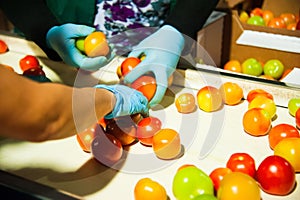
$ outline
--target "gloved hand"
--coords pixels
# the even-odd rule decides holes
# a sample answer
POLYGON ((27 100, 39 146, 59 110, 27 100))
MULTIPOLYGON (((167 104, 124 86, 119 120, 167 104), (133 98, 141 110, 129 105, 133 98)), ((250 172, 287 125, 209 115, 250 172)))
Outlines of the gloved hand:
POLYGON ((47 33, 46 39, 48 46, 57 52, 64 62, 72 66, 78 67, 87 70, 97 70, 105 65, 114 57, 113 53, 109 54, 109 57, 101 56, 93 58, 88 57, 84 55, 76 48, 75 44, 76 38, 81 37, 85 37, 91 33, 95 31, 95 28, 87 26, 68 23, 63 25, 57 26, 52 27, 47 33))
POLYGON ((109 119, 121 116, 124 116, 139 113, 143 115, 144 116, 148 116, 149 113, 148 102, 147 98, 140 92, 134 89, 132 89, 126 86, 117 84, 115 85, 104 85, 100 84, 95 86, 95 88, 102 88, 110 91, 114 94, 116 98, 116 102, 114 108, 112 112, 105 116, 105 118, 109 119))
POLYGON ((123 78, 125 82, 131 83, 139 77, 144 74, 148 72, 152 72, 155 76, 157 85, 156 92, 154 96, 151 100, 149 105, 151 107, 159 103, 162 99, 166 91, 168 84, 168 79, 175 70, 181 54, 184 44, 184 39, 183 35, 174 28, 168 25, 164 25, 154 33, 146 38, 138 44, 128 56, 138 57, 142 54, 145 54, 145 59, 140 63, 129 73, 123 78))

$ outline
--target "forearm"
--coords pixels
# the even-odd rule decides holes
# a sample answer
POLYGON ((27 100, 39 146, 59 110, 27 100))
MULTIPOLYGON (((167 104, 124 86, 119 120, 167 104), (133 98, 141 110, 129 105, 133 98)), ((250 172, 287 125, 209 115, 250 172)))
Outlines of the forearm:
POLYGON ((107 90, 91 88, 73 88, 61 84, 51 83, 38 83, 22 77, 5 69, 0 69, 0 97, 1 101, 0 118, 1 130, 0 135, 23 140, 36 141, 41 141, 65 138, 71 136, 96 123, 98 119, 109 113, 113 109, 115 101, 113 94, 107 90))

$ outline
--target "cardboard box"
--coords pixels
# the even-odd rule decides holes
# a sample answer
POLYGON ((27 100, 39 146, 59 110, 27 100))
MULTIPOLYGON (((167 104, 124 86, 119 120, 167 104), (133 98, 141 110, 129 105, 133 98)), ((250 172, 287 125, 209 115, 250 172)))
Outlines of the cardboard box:
MULTIPOLYGON (((292 30, 274 28, 251 25, 243 23, 239 20, 238 11, 233 9, 232 14, 232 24, 231 39, 230 52, 229 59, 236 59, 242 62, 249 57, 253 57, 262 62, 265 62, 270 59, 278 59, 282 61, 286 69, 296 67, 300 67, 300 31, 290 31, 292 30)), ((269 0, 265 0, 262 9, 274 10, 274 14, 278 16, 281 13, 285 12, 298 13, 296 12, 300 7, 300 0, 279 0, 273 1, 269 0)))
POLYGON ((205 25, 203 27, 197 34, 196 58, 204 61, 204 63, 213 65, 220 66, 222 61, 223 36, 224 23, 225 17, 228 13, 218 11, 214 11, 210 16, 207 21, 205 25))

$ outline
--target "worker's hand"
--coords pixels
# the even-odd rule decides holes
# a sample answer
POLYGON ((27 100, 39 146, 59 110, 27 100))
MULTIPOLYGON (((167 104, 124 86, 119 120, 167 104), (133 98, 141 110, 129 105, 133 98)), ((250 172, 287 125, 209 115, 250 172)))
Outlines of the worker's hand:
POLYGON ((145 59, 140 63, 129 73, 123 78, 125 82, 131 83, 139 77, 144 74, 148 72, 152 72, 155 76, 157 85, 156 92, 154 96, 151 100, 149 105, 151 107, 161 102, 164 95, 168 86, 168 79, 175 70, 179 60, 184 44, 184 39, 183 35, 171 26, 165 25, 157 31, 151 35, 146 38, 138 44, 128 56, 138 57, 142 54, 145 54, 145 59))
POLYGON ((112 53, 109 54, 109 57, 102 56, 91 58, 84 55, 76 48, 75 43, 77 38, 81 37, 85 37, 91 33, 95 31, 95 28, 87 26, 68 23, 63 25, 57 26, 52 27, 48 32, 46 37, 48 46, 57 52, 64 62, 72 66, 81 68, 87 70, 97 70, 105 65, 113 58, 114 54, 112 53))
POLYGON ((126 86, 117 84, 115 85, 104 85, 100 84, 102 85, 96 85, 95 88, 101 88, 106 89, 110 91, 114 94, 116 98, 116 102, 114 108, 112 112, 105 116, 105 118, 109 119, 117 117, 122 116, 130 115, 138 113, 142 114, 144 116, 148 116, 149 113, 148 102, 147 98, 140 92, 134 89, 132 89, 126 86))

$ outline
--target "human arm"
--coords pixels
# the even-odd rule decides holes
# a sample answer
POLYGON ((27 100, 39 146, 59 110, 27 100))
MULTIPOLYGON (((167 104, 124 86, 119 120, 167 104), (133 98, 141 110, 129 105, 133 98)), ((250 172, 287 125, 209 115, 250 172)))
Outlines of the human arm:
MULTIPOLYGON (((0 107, 0 123, 1 127, 0 136, 37 142, 65 138, 76 134, 93 125, 101 118, 112 112, 120 100, 109 90, 102 88, 74 88, 58 83, 38 83, 19 75, 4 68, 0 68, 0 96, 1 102, 0 107)), ((128 114, 133 110, 136 114, 140 111, 147 111, 146 106, 147 102, 142 102, 144 103, 140 109, 133 109, 122 113, 123 115, 128 114)), ((141 93, 137 98, 143 97, 141 93)), ((131 103, 125 100, 125 104, 131 103)), ((134 103, 132 106, 136 106, 134 103)))

